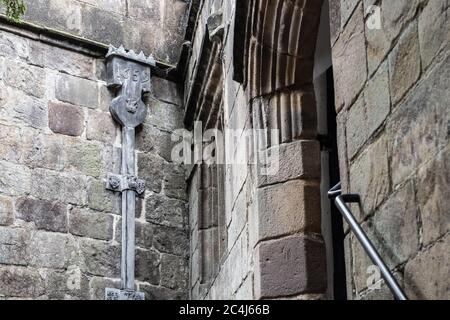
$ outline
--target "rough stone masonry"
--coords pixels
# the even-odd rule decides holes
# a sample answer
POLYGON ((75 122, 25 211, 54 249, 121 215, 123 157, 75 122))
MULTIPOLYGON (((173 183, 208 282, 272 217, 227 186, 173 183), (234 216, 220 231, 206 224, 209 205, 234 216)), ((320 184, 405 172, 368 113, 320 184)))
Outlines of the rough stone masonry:
MULTIPOLYGON (((0 299, 104 299, 105 287, 120 288, 121 226, 120 197, 104 189, 107 173, 120 173, 121 132, 108 111, 112 96, 106 87, 105 52, 101 44, 118 43, 126 39, 133 41, 128 35, 129 29, 146 30, 140 20, 151 22, 154 29, 160 29, 158 43, 146 41, 144 46, 137 42, 124 43, 131 48, 154 53, 163 64, 172 64, 177 55, 180 41, 175 35, 183 24, 186 3, 179 1, 155 1, 145 10, 140 10, 132 2, 118 1, 29 1, 24 24, 20 29, 3 22, 0 26, 0 283, 0 299), (65 38, 56 37, 58 30, 71 33, 65 38), (52 28, 46 32, 35 24, 52 28), (78 41, 77 35, 85 37, 85 41, 78 41), (36 25, 28 26, 29 20, 36 25)), ((148 181, 146 196, 136 201, 136 287, 150 299, 174 299, 187 297, 187 269, 186 196, 183 168, 171 162, 171 131, 183 126, 181 116, 181 99, 176 83, 154 76, 152 80, 154 90, 149 102, 149 115, 137 131, 136 144, 139 176, 148 181)))
MULTIPOLYGON (((107 173, 120 173, 121 135, 108 110, 113 95, 106 88, 105 48, 110 44, 154 55, 158 63, 152 78, 153 89, 148 104, 149 115, 136 132, 137 175, 148 183, 145 197, 136 201, 136 289, 145 293, 147 299, 331 299, 330 230, 324 227, 331 203, 322 201, 330 181, 323 160, 329 145, 324 144, 323 134, 337 143, 340 176, 344 192, 360 194, 362 205, 350 207, 411 299, 450 299, 450 244, 448 195, 450 191, 449 102, 449 2, 445 0, 190 0, 156 0, 136 1, 114 0, 27 0, 28 10, 20 28, 0 19, 0 299, 104 299, 105 288, 120 288, 121 218, 119 196, 104 190, 107 173), (171 154, 179 129, 193 130, 195 121, 202 121, 201 131, 234 129, 234 137, 223 137, 225 165, 200 164, 185 166, 173 162, 171 154), (280 170, 273 176, 264 175, 259 161, 278 151, 280 170), (315 74, 327 53, 333 79, 325 86, 315 74), (323 132, 323 113, 336 111, 337 136, 323 132), (381 29, 369 28, 372 4, 380 8, 381 29), (278 133, 269 139, 258 135, 256 130, 274 130, 278 133), (323 92, 331 91, 332 101, 324 102, 323 92)), ((371 263, 348 227, 344 225, 346 289, 348 299, 393 299, 383 281, 368 282, 371 263)))

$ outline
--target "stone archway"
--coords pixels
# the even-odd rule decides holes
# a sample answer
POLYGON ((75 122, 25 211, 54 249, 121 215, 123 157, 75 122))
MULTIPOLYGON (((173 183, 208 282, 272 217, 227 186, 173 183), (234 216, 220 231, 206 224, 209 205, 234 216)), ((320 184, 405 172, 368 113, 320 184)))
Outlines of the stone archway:
POLYGON ((297 297, 302 298, 322 298, 326 291, 326 269, 325 248, 321 234, 320 175, 320 146, 317 140, 317 119, 313 80, 314 57, 322 4, 321 0, 248 0, 246 25, 247 35, 245 43, 244 80, 248 97, 251 102, 253 129, 278 130, 278 134, 268 138, 263 151, 278 152, 280 169, 275 175, 263 176, 257 172, 256 177, 257 185, 255 211, 257 216, 253 224, 256 239, 254 248, 255 266, 255 298, 297 297))

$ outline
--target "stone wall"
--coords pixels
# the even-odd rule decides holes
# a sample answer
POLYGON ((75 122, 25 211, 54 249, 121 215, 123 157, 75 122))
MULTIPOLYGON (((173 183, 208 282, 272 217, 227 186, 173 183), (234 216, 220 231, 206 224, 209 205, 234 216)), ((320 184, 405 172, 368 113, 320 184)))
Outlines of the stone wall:
POLYGON ((64 32, 108 45, 112 44, 116 46, 123 44, 127 49, 142 50, 148 55, 153 54, 157 60, 173 65, 178 62, 184 34, 185 18, 189 2, 184 0, 60 0, 25 0, 28 9, 24 19, 27 22, 64 32))
MULTIPOLYGON (((447 83, 450 76, 449 61, 449 40, 450 30, 448 2, 436 0, 331 1, 332 38, 336 93, 336 108, 338 112, 339 142, 342 180, 346 191, 361 194, 361 208, 352 207, 361 223, 411 299, 449 299, 450 255, 448 249, 450 241, 449 230, 449 207, 446 197, 450 191, 449 159, 450 151, 448 127, 450 123, 448 108, 449 92, 447 83), (373 3, 381 8, 381 30, 368 28, 374 17, 366 12, 373 3)), ((346 237, 348 296, 354 299, 392 299, 391 294, 382 281, 380 290, 374 289, 367 280, 374 273, 367 268, 372 264, 353 235, 348 233, 346 237)))
POLYGON ((206 168, 195 166, 189 180, 189 200, 191 264, 190 265, 190 295, 192 299, 253 299, 253 272, 254 268, 253 251, 249 236, 249 224, 252 194, 252 183, 250 177, 250 167, 245 164, 246 156, 252 148, 242 131, 249 126, 248 104, 243 86, 233 79, 232 62, 234 7, 234 1, 205 1, 201 7, 194 32, 191 57, 187 68, 185 100, 189 99, 190 87, 210 76, 207 71, 203 73, 199 68, 206 68, 201 63, 209 51, 207 47, 209 37, 207 22, 209 16, 223 10, 223 22, 226 26, 223 42, 217 50, 223 53, 223 61, 220 53, 210 61, 211 67, 219 69, 221 74, 220 80, 213 79, 214 86, 221 90, 223 110, 223 127, 238 130, 237 140, 225 138, 225 153, 229 164, 223 166, 224 176, 217 182, 223 186, 222 192, 224 196, 223 202, 216 204, 222 209, 216 209, 222 216, 223 222, 213 226, 219 230, 204 230, 203 221, 214 208, 204 195, 205 179, 201 172, 206 168), (239 164, 234 164, 229 160, 235 156, 241 156, 243 161, 239 164))
MULTIPOLYGON (((120 173, 121 152, 120 129, 112 119, 108 110, 112 96, 106 87, 104 52, 102 48, 97 52, 58 40, 51 41, 51 35, 45 36, 2 24, 0 35, 0 293, 0 299, 103 299, 105 287, 120 287, 121 224, 120 197, 105 190, 106 173, 120 173)), ((137 131, 138 176, 147 182, 146 198, 138 200, 136 219, 136 286, 150 299, 177 299, 186 297, 187 273, 186 195, 183 168, 171 162, 171 131, 183 126, 180 95, 176 84, 161 78, 153 77, 154 92, 149 102, 150 112, 145 124, 137 131)), ((34 16, 34 6, 30 3, 28 14, 34 16)), ((40 4, 44 1, 31 1, 40 4)))

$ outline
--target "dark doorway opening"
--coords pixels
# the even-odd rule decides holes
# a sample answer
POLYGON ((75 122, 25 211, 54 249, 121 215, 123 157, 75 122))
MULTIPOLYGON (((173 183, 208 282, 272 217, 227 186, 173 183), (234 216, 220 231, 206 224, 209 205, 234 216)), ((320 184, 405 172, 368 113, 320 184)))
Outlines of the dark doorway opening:
MULTIPOLYGON (((333 292, 334 300, 347 300, 346 277, 344 239, 344 235, 343 220, 341 215, 333 201, 330 205, 331 228, 333 259, 333 292)), ((328 148, 329 184, 330 188, 340 182, 339 160, 337 138, 337 116, 335 108, 334 87, 333 69, 329 68, 326 73, 327 89, 327 113, 328 143, 327 150, 328 148)))

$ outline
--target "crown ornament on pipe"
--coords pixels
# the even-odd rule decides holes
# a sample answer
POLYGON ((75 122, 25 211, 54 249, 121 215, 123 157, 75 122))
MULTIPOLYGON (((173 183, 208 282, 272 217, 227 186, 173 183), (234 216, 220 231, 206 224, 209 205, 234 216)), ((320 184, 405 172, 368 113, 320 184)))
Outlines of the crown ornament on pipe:
POLYGON ((117 48, 112 45, 110 45, 109 48, 106 58, 115 57, 120 57, 134 61, 140 62, 140 63, 152 66, 156 66, 156 61, 152 54, 147 57, 142 51, 138 54, 133 50, 126 50, 122 45, 118 48, 117 48))

